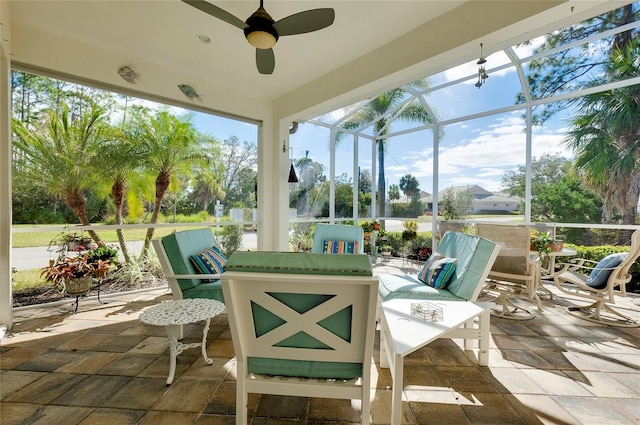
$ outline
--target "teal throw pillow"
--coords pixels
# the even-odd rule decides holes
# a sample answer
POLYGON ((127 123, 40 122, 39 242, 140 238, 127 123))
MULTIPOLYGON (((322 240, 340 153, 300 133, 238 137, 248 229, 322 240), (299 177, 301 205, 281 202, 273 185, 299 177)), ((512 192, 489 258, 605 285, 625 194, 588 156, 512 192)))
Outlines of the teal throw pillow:
POLYGON ((340 254, 358 254, 358 242, 354 241, 343 241, 323 240, 323 253, 340 254))
MULTIPOLYGON (((211 248, 200 252, 191 256, 190 259, 196 271, 202 274, 222 274, 224 270, 224 264, 226 263, 227 259, 217 246, 211 248)), ((202 279, 206 282, 214 281, 211 279, 202 279)))
POLYGON ((437 253, 433 253, 427 260, 418 273, 418 279, 424 283, 437 289, 445 289, 455 272, 457 259, 443 256, 437 253))
POLYGON ((592 271, 586 282, 587 285, 596 289, 601 289, 605 288, 608 280, 612 272, 612 268, 619 266, 627 257, 629 253, 615 253, 607 256, 600 261, 592 271))

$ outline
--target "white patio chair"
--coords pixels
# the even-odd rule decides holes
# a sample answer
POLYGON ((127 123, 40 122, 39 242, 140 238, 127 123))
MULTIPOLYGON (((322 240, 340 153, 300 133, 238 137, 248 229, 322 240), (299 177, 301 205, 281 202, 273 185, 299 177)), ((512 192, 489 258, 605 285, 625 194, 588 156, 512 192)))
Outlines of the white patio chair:
MULTIPOLYGON (((237 364, 236 425, 246 425, 248 420, 247 405, 249 393, 346 399, 361 400, 362 424, 370 424, 370 405, 371 371, 378 281, 375 276, 361 276, 249 272, 226 271, 221 278, 237 364)), ((320 254, 299 254, 303 262, 319 255, 329 261, 331 257, 320 254)), ((369 257, 361 255, 353 257, 363 257, 370 269, 369 257)))
POLYGON ((574 306, 566 308, 568 313, 585 320, 614 326, 629 327, 640 327, 640 322, 612 307, 615 303, 615 295, 626 296, 626 285, 632 277, 628 270, 640 256, 640 230, 636 230, 631 236, 631 248, 627 256, 619 256, 616 261, 615 256, 605 258, 599 263, 584 259, 577 259, 572 263, 561 263, 562 268, 553 274, 554 283, 559 290, 564 293, 593 301, 592 303, 585 306, 574 306), (600 274, 599 280, 601 284, 596 279, 596 274, 600 274))
POLYGON ((501 311, 492 311, 496 315, 512 319, 523 320, 533 318, 531 311, 515 303, 511 299, 525 294, 529 300, 537 305, 538 309, 542 309, 541 301, 537 293, 540 274, 538 263, 530 258, 530 228, 525 226, 513 226, 476 223, 476 235, 491 240, 499 246, 500 250, 487 279, 484 289, 487 292, 496 294, 496 301, 502 307, 501 311))

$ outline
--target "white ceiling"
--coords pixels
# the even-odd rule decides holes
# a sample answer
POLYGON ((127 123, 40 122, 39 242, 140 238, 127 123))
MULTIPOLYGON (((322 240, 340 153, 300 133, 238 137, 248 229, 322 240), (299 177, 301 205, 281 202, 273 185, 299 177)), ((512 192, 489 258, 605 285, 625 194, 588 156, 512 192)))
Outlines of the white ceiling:
MULTIPOLYGON (((604 0, 566 2, 559 0, 511 2, 464 0, 362 1, 266 0, 264 6, 275 20, 304 10, 331 6, 336 12, 335 24, 320 31, 281 38, 275 47, 276 65, 273 75, 259 75, 255 65, 255 50, 247 43, 241 30, 177 0, 10 0, 10 52, 12 60, 19 68, 42 70, 134 94, 147 95, 159 99, 189 102, 177 89, 177 84, 191 84, 202 96, 195 107, 250 117, 261 116, 257 109, 271 108, 274 103, 298 93, 303 99, 292 109, 301 108, 358 89, 364 93, 383 89, 423 70, 455 65, 477 56, 479 40, 485 37, 485 53, 501 49, 495 30, 509 29, 509 37, 530 38, 531 32, 568 18, 578 19, 579 11, 604 5, 604 0), (125 82, 115 72, 123 65, 131 66, 142 75, 136 85, 125 82), (210 37, 212 42, 204 44, 196 38, 201 34, 210 37), (416 66, 433 58, 439 58, 424 66, 416 66)), ((258 7, 259 1, 210 1, 244 21, 258 7)))
MULTIPOLYGON (((335 23, 328 28, 312 33, 282 37, 274 48, 276 68, 272 75, 259 75, 255 65, 255 49, 247 43, 241 30, 227 23, 210 16, 180 1, 159 0, 151 1, 86 0, 82 1, 29 1, 13 1, 11 10, 12 20, 49 32, 84 41, 108 50, 126 52, 130 64, 135 65, 138 58, 186 73, 197 73, 215 81, 223 81, 236 89, 247 90, 268 98, 276 98, 392 40, 425 22, 460 5, 462 1, 295 1, 266 0, 264 4, 266 9, 276 21, 291 14, 314 8, 331 7, 336 10, 335 23), (205 45, 196 38, 200 34, 210 37, 211 42, 205 45)), ((249 17, 258 6, 260 1, 210 1, 242 20, 249 17)), ((143 73, 153 72, 148 70, 139 70, 143 73)))

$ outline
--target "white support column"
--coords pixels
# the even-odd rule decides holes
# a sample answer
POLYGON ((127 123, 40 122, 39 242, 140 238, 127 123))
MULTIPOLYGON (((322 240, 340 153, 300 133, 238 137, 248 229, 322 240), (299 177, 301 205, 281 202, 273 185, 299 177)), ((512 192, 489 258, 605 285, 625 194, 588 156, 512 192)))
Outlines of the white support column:
POLYGON ((7 2, 0 2, 0 20, 2 24, 0 34, 0 326, 5 326, 10 329, 13 323, 12 293, 11 252, 12 243, 11 228, 12 221, 11 168, 12 149, 11 144, 11 88, 10 84, 11 64, 8 54, 10 48, 8 41, 10 32, 8 27, 9 17, 7 2))
POLYGON ((377 190, 377 177, 378 179, 377 170, 376 145, 377 139, 371 139, 372 145, 372 170, 371 201, 371 214, 372 220, 377 220, 377 202, 376 198, 377 190))
POLYGON ((287 177, 288 173, 288 152, 289 138, 288 123, 281 121, 277 124, 273 121, 266 120, 259 126, 258 143, 259 160, 258 169, 258 249, 269 251, 288 251, 288 217, 289 197, 287 177), (283 153, 283 144, 285 148, 283 153))
POLYGON ((437 223, 439 207, 438 205, 439 201, 438 193, 439 191, 439 151, 440 135, 439 126, 436 124, 433 128, 433 172, 432 183, 433 191, 432 200, 433 204, 432 211, 432 247, 434 251, 437 247, 437 223))
POLYGON ((358 223, 358 206, 359 184, 359 169, 358 164, 359 160, 358 151, 358 137, 356 134, 353 138, 354 149, 353 150, 354 154, 353 161, 353 173, 354 177, 353 188, 353 216, 354 224, 357 225, 358 223))
POLYGON ((335 217, 335 160, 336 156, 335 152, 336 144, 335 140, 336 136, 336 132, 335 128, 332 128, 330 134, 330 168, 329 172, 330 182, 330 188, 329 197, 330 201, 329 206, 329 218, 331 223, 334 223, 335 217))
POLYGON ((532 185, 531 186, 532 178, 532 108, 529 102, 526 109, 526 167, 525 190, 525 204, 524 219, 525 223, 530 223, 531 219, 532 185))

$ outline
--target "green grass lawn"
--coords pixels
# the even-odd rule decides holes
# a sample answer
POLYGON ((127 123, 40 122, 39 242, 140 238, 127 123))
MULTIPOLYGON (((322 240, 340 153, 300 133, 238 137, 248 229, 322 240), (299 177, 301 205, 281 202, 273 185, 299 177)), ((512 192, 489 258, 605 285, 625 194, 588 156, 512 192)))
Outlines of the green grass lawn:
MULTIPOLYGON (((13 248, 35 247, 42 246, 49 246, 50 242, 63 232, 58 231, 46 231, 42 232, 17 233, 15 231, 12 236, 12 244, 13 248)), ((101 230, 99 225, 95 225, 98 234, 105 243, 113 243, 118 241, 115 229, 101 230)), ((125 231, 125 237, 127 241, 137 241, 144 240, 147 229, 129 229, 125 231)), ((157 228, 154 233, 154 238, 164 236, 171 233, 174 229, 170 228, 157 228)), ((34 225, 14 225, 13 228, 16 229, 23 227, 34 228, 34 225)), ((185 230, 191 227, 181 227, 180 230, 185 230)), ((86 231, 83 235, 87 236, 86 231)))
MULTIPOLYGON (((60 235, 60 231, 46 232, 13 233, 12 238, 14 248, 48 246, 53 239, 60 235)), ((40 276, 40 269, 34 269, 32 270, 20 270, 12 273, 12 289, 16 291, 27 289, 48 284, 40 276)), ((96 226, 96 230, 103 241, 110 244, 119 242, 118 241, 115 229, 107 230, 100 230, 100 226, 96 226)), ((125 231, 125 236, 127 241, 140 241, 145 239, 147 229, 131 229, 125 231)), ((154 233, 154 238, 164 236, 171 233, 174 229, 170 228, 157 228, 154 233)), ((33 228, 33 225, 24 225, 23 227, 33 228)), ((19 228, 20 224, 12 227, 19 228)), ((186 227, 180 229, 189 229, 186 227)))

